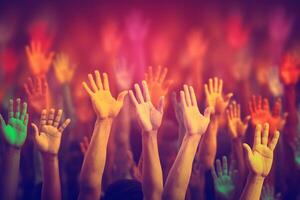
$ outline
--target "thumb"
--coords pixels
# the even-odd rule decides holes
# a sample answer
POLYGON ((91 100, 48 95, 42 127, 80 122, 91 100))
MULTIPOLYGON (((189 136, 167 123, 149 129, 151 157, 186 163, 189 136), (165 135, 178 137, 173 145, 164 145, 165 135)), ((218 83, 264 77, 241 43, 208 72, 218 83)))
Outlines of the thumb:
POLYGON ((250 147, 247 143, 243 143, 243 148, 246 153, 247 157, 247 160, 250 161, 252 157, 252 151, 250 147))
POLYGON ((1 126, 3 129, 6 125, 6 124, 1 114, 0 115, 0 120, 1 126))
POLYGON ((32 128, 33 126, 34 131, 34 135, 35 139, 39 136, 39 131, 37 126, 33 123, 31 123, 32 128))
POLYGON ((225 102, 229 102, 231 98, 233 95, 233 93, 229 93, 225 96, 224 100, 225 102))
POLYGON ((118 102, 123 103, 125 98, 128 93, 128 91, 124 91, 122 92, 118 95, 117 100, 118 102))
POLYGON ((161 96, 159 100, 158 109, 161 113, 163 113, 164 107, 164 96, 161 96))
POLYGON ((204 112, 204 115, 206 118, 210 118, 211 113, 213 109, 211 107, 207 107, 204 112))
POLYGON ((246 126, 247 125, 251 118, 251 117, 252 116, 248 115, 244 118, 243 122, 246 126))

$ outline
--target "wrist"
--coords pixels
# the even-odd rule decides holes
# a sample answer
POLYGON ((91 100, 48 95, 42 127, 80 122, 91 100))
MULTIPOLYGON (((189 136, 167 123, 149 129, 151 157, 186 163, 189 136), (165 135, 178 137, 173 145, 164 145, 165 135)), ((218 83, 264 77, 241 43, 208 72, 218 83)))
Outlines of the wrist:
POLYGON ((11 155, 14 154, 15 155, 16 154, 20 154, 21 150, 21 147, 14 146, 10 144, 6 144, 4 148, 5 148, 6 153, 11 155))
POLYGON ((197 143, 199 143, 201 138, 203 134, 191 134, 187 133, 187 135, 186 133, 183 139, 184 140, 189 141, 195 143, 199 144, 197 143))
POLYGON ((263 183, 265 178, 266 177, 264 177, 260 175, 254 174, 250 172, 248 176, 248 181, 254 182, 257 183, 263 183))
POLYGON ((54 154, 42 152, 41 154, 42 156, 43 161, 46 162, 54 162, 58 160, 58 154, 54 154))
POLYGON ((100 124, 111 125, 113 121, 113 118, 99 118, 97 115, 96 124, 100 124))

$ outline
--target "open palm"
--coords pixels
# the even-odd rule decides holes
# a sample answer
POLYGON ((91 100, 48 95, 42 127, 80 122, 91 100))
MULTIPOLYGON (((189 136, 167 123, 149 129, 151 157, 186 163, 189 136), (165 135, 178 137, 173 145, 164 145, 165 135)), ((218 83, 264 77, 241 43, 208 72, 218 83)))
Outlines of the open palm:
POLYGON ((19 148, 20 147, 24 144, 27 134, 28 115, 27 112, 27 104, 23 102, 23 106, 21 114, 20 111, 20 106, 21 100, 19 99, 16 100, 17 104, 16 108, 16 112, 14 112, 13 107, 13 102, 12 98, 9 102, 9 119, 7 125, 5 122, 2 116, 3 115, 0 115, 1 127, 4 139, 8 144, 19 148))
POLYGON ((32 125, 35 131, 35 137, 34 137, 36 145, 41 152, 56 155, 58 154, 59 149, 61 141, 61 138, 63 130, 67 127, 70 122, 70 119, 67 119, 60 127, 59 125, 61 118, 62 114, 62 110, 58 110, 56 117, 55 116, 55 110, 51 109, 47 117, 47 110, 43 110, 41 115, 40 128, 38 128, 33 122, 32 125))

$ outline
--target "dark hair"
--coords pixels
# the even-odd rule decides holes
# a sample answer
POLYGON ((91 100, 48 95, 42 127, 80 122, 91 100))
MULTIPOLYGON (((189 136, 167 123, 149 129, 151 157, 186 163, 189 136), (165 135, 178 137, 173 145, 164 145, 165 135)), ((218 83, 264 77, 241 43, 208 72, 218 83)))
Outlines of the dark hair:
POLYGON ((103 200, 142 200, 143 198, 142 186, 140 182, 136 180, 123 179, 115 182, 108 186, 108 187, 105 193, 103 200))

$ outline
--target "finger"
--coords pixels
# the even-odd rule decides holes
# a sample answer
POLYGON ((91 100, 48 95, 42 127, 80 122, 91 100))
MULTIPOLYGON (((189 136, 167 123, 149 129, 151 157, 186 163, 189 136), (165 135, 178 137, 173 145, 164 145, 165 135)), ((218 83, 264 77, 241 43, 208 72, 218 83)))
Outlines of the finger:
POLYGON ((98 89, 95 82, 93 77, 92 74, 88 74, 88 78, 93 91, 93 92, 97 92, 98 90, 98 89))
POLYGON ((262 128, 260 124, 259 123, 256 127, 255 131, 254 140, 254 147, 256 147, 256 146, 261 144, 261 130, 262 128))
POLYGON ((161 72, 161 66, 158 66, 157 70, 156 71, 154 80, 156 83, 159 79, 161 72))
POLYGON ((21 102, 21 100, 19 97, 16 101, 16 105, 17 103, 16 107, 15 118, 18 119, 20 118, 21 102))
POLYGON ((224 101, 228 104, 233 95, 233 93, 229 93, 225 96, 224 101))
POLYGON ((143 80, 142 82, 143 90, 143 94, 145 98, 146 102, 151 102, 151 96, 150 96, 148 87, 147 82, 143 80))
POLYGON ((228 167, 227 158, 228 157, 224 156, 222 158, 223 167, 223 171, 224 175, 228 175, 228 167))
POLYGON ((214 77, 214 87, 213 85, 214 92, 218 93, 218 78, 216 77, 214 77))
POLYGON ((54 120, 53 125, 53 126, 57 128, 61 119, 63 111, 62 109, 59 109, 54 120))
POLYGON ((149 82, 149 80, 148 73, 144 73, 144 79, 147 81, 145 82, 149 82))
POLYGON ((166 77, 168 70, 167 68, 164 68, 162 73, 158 81, 159 83, 163 83, 166 77))
POLYGON ((149 81, 152 82, 153 80, 153 71, 152 66, 149 66, 148 70, 149 72, 149 81))
POLYGON ((55 109, 51 108, 53 109, 50 109, 50 111, 48 115, 47 125, 53 125, 53 122, 55 113, 55 109))
POLYGON ((99 89, 99 90, 103 90, 103 87, 100 74, 98 70, 95 70, 96 83, 99 89))
POLYGON ((221 162, 218 158, 216 161, 216 164, 218 176, 222 176, 223 175, 222 171, 221 162))
POLYGON ((233 105, 231 105, 233 104, 229 105, 229 110, 230 118, 234 118, 233 105))
POLYGON ((138 102, 135 96, 134 95, 133 91, 131 90, 129 90, 129 95, 131 100, 135 107, 137 107, 139 103, 138 102))
POLYGON ((22 111, 20 119, 23 121, 27 112, 27 104, 28 103, 24 102, 22 107, 22 111))
POLYGON ((214 92, 213 85, 213 81, 210 77, 209 82, 209 92, 212 93, 214 92))
POLYGON ((278 142, 280 134, 279 131, 275 131, 274 135, 271 141, 268 146, 272 151, 274 150, 278 142))
POLYGON ((9 115, 9 120, 11 117, 12 119, 14 115, 13 108, 13 100, 11 99, 10 98, 9 103, 8 113, 9 115))
POLYGON ((108 90, 109 91, 110 90, 108 77, 107 73, 103 73, 103 86, 104 90, 108 90))
POLYGON ((42 93, 44 94, 48 92, 48 85, 47 80, 45 76, 42 76, 41 80, 42 84, 42 93))
POLYGON ((26 46, 25 49, 27 57, 28 60, 31 56, 32 52, 31 53, 31 48, 28 46, 26 46))
POLYGON ((263 145, 267 145, 268 143, 269 129, 269 124, 267 123, 265 123, 263 128, 262 139, 262 143, 263 145))
POLYGON ((206 98, 208 98, 210 93, 208 87, 208 85, 206 83, 204 86, 206 98))
POLYGON ((252 160, 253 155, 252 151, 250 147, 247 143, 243 143, 243 148, 246 153, 247 158, 248 162, 251 160, 252 160))
POLYGON ((279 116, 281 112, 282 106, 281 99, 277 99, 273 108, 273 115, 275 116, 279 116))
POLYGON ((264 98, 263 101, 263 110, 268 111, 270 110, 269 103, 268 99, 264 98))
POLYGON ((117 100, 117 101, 123 104, 125 98, 128 93, 128 91, 123 91, 118 95, 117 100))
POLYGON ((189 86, 189 91, 191 95, 192 106, 197 106, 197 100, 194 90, 192 86, 189 86))
POLYGON ((29 118, 29 114, 26 114, 24 118, 24 125, 27 126, 28 124, 29 118))
POLYGON ((163 113, 164 107, 164 96, 161 96, 159 100, 158 111, 159 109, 160 113, 163 113))
POLYGON ((213 165, 211 169, 211 173, 214 181, 215 183, 217 179, 217 176, 214 165, 213 165))
POLYGON ((237 104, 237 117, 240 118, 241 118, 241 109, 240 104, 237 104))
POLYGON ((178 102, 177 101, 176 93, 174 92, 172 92, 171 99, 172 103, 175 109, 175 105, 176 106, 178 102))
POLYGON ((180 93, 180 104, 184 107, 188 106, 187 105, 185 97, 185 95, 184 91, 181 90, 180 93))
POLYGON ((248 104, 249 111, 252 116, 254 113, 253 105, 251 99, 248 104))
POLYGON ((188 87, 186 84, 182 87, 184 88, 185 95, 187 106, 191 106, 192 102, 191 104, 191 98, 188 87))
POLYGON ((34 137, 36 142, 37 140, 37 139, 39 136, 39 131, 37 125, 36 125, 33 123, 31 123, 31 125, 34 130, 34 137))
POLYGON ((95 93, 89 88, 89 87, 86 82, 82 82, 82 84, 86 92, 91 96, 95 93))
POLYGON ((258 110, 261 110, 262 108, 262 97, 260 96, 258 96, 258 102, 257 106, 258 110))
POLYGON ((236 160, 232 159, 230 163, 229 172, 229 176, 232 176, 234 171, 236 168, 236 160))
POLYGON ((136 94, 138 102, 140 103, 144 103, 144 99, 140 88, 138 84, 134 84, 136 94))
POLYGON ((42 92, 42 87, 41 78, 37 76, 35 77, 36 87, 36 91, 38 92, 42 92))
POLYGON ((61 132, 62 133, 67 126, 68 126, 71 121, 71 119, 66 119, 64 123, 58 128, 59 132, 61 132))
POLYGON ((228 123, 231 119, 232 119, 230 115, 230 109, 226 109, 226 115, 228 123))
POLYGON ((221 78, 219 81, 218 89, 218 93, 221 94, 222 94, 223 86, 223 81, 221 78))
POLYGON ((47 115, 47 110, 45 109, 43 109, 41 115, 40 121, 40 125, 41 127, 45 125, 46 125, 47 115))
POLYGON ((0 113, 0 121, 2 129, 6 126, 5 120, 4 119, 2 115, 0 113))
POLYGON ((254 112, 256 112, 258 109, 256 101, 256 98, 253 94, 252 99, 252 103, 254 112))
POLYGON ((238 116, 237 111, 237 106, 235 101, 232 102, 233 116, 236 117, 238 116))

